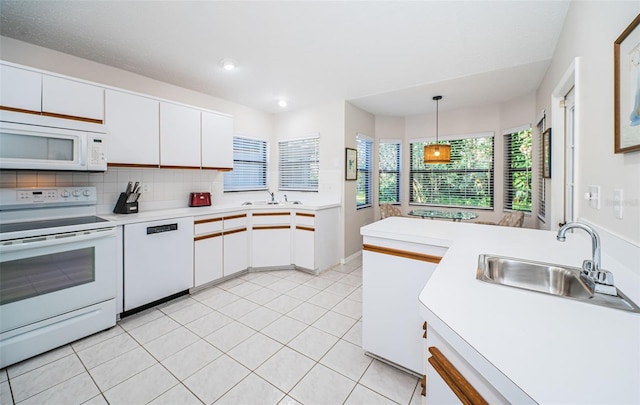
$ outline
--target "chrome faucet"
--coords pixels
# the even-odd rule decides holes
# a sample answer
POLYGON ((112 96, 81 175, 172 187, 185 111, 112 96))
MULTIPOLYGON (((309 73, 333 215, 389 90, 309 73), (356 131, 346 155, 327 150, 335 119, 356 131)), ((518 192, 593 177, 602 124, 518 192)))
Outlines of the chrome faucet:
POLYGON ((268 193, 271 197, 271 202, 275 202, 275 193, 273 192, 271 192, 267 190, 268 193))
POLYGON ((592 242, 592 260, 583 260, 582 269, 582 273, 587 279, 591 281, 591 286, 595 292, 611 295, 617 295, 617 290, 614 284, 613 274, 606 270, 601 270, 601 247, 599 235, 591 226, 579 223, 573 222, 566 224, 559 229, 556 238, 558 241, 563 242, 566 240, 566 231, 570 229, 581 229, 585 231, 591 236, 592 242))

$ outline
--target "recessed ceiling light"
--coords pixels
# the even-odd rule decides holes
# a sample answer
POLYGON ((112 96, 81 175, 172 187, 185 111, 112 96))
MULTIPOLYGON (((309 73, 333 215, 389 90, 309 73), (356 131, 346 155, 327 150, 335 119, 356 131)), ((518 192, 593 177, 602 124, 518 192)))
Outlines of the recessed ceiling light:
POLYGON ((288 104, 286 100, 282 99, 278 100, 278 105, 283 108, 287 107, 288 104))
POLYGON ((226 70, 230 71, 235 69, 237 66, 237 62, 234 60, 229 58, 225 58, 220 61, 220 65, 226 70))

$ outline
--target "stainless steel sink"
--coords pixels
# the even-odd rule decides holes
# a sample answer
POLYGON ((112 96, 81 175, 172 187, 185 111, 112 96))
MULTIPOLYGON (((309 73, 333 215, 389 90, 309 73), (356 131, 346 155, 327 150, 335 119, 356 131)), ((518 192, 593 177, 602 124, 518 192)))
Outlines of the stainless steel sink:
POLYGON ((640 313, 640 308, 621 292, 618 290, 617 296, 595 293, 589 280, 581 276, 581 269, 570 267, 506 257, 482 254, 479 258, 476 278, 481 281, 534 291, 577 300, 593 304, 640 313))

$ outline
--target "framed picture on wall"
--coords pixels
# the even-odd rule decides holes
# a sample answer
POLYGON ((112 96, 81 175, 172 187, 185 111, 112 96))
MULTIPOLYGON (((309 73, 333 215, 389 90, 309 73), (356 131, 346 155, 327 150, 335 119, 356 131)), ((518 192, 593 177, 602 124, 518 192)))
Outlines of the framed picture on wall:
POLYGON ((346 180, 357 180, 357 149, 346 148, 345 177, 346 180))
POLYGON ((640 150, 640 13, 614 42, 614 119, 615 131, 614 135, 615 153, 623 153, 640 150))
POLYGON ((543 132, 542 137, 542 166, 543 178, 551 178, 551 128, 549 128, 543 132))

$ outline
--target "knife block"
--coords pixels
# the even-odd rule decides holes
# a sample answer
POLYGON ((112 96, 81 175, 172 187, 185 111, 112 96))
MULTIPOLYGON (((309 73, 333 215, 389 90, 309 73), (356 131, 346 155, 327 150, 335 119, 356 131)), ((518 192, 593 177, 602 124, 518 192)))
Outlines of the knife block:
POLYGON ((114 208, 113 213, 120 214, 125 214, 138 213, 138 201, 127 203, 126 201, 128 197, 126 193, 120 193, 118 200, 114 208))

